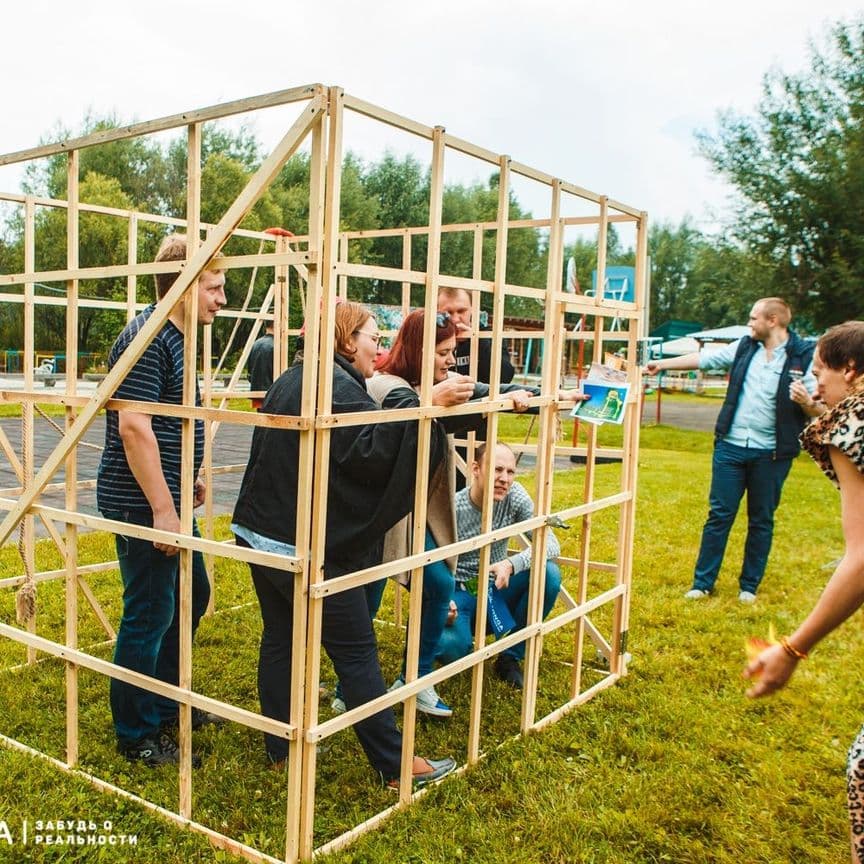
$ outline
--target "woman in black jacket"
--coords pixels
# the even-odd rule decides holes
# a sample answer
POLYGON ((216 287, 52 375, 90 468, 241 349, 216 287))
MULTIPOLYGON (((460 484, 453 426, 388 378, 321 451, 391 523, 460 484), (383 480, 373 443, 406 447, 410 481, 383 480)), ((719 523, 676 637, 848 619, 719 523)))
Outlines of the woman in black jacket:
MULTIPOLYGON (((325 580, 380 563, 384 533, 408 513, 413 503, 417 456, 417 421, 378 423, 371 416, 369 425, 332 428, 330 440, 324 567, 325 580)), ((256 427, 249 460, 235 508, 232 527, 239 545, 295 556, 299 461, 299 431, 256 427)), ((364 588, 359 587, 329 595, 323 603, 322 643, 333 663, 349 710, 386 693, 364 588)), ((262 714, 288 723, 290 715, 290 681, 292 660, 294 576, 286 571, 250 564, 264 624, 259 658, 258 683, 262 714)), ((375 319, 359 304, 344 301, 336 307, 332 413, 377 411, 379 407, 366 390, 366 379, 372 375, 380 337, 375 319)), ((353 726, 369 761, 387 783, 395 782, 400 773, 402 737, 390 707, 353 726)), ((301 412, 303 366, 296 363, 274 382, 261 409, 263 413, 298 416, 301 412)), ((442 776, 455 768, 453 759, 430 760, 414 756, 414 782, 420 785, 442 776)), ((271 762, 279 764, 287 757, 287 741, 265 734, 266 751, 271 762)), ((430 456, 430 472, 444 459, 443 445, 434 441, 430 456)))

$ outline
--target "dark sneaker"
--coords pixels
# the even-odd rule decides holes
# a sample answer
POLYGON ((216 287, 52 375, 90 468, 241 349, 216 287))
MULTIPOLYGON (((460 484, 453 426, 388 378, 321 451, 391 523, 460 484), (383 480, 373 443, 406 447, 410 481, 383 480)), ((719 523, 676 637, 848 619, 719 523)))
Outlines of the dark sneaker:
MULTIPOLYGON (((212 726, 216 728, 222 728, 226 723, 225 719, 215 714, 193 707, 191 718, 191 729, 198 730, 207 726, 212 726)), ((173 718, 163 721, 160 728, 163 732, 172 733, 177 730, 179 723, 179 719, 176 714, 173 718)))
POLYGON ((497 677, 514 688, 518 689, 522 689, 524 685, 523 674, 518 661, 512 656, 504 653, 497 656, 494 666, 494 671, 497 677))
MULTIPOLYGON (((166 733, 162 732, 155 739, 146 737, 136 742, 118 748, 122 755, 130 761, 140 761, 149 767, 156 767, 167 764, 175 765, 179 763, 179 749, 177 744, 171 736, 166 733)), ((200 767, 202 761, 198 755, 192 754, 192 767, 200 767)))
MULTIPOLYGON (((414 788, 420 788, 445 776, 453 771, 456 767, 456 763, 454 759, 449 757, 439 760, 424 758, 425 763, 429 766, 429 770, 423 772, 413 774, 413 784, 414 788)), ((399 778, 394 778, 386 782, 386 787, 393 790, 398 791, 399 787, 399 778)))

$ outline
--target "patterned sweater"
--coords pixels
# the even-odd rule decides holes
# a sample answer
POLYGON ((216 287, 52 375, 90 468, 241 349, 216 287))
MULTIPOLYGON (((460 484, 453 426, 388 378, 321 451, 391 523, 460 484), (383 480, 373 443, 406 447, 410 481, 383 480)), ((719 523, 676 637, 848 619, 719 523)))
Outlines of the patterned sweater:
MULTIPOLYGON (((514 481, 505 499, 493 503, 492 529, 496 530, 532 518, 534 514, 534 505, 529 495, 520 483, 514 481)), ((481 511, 472 503, 467 488, 459 491, 455 497, 455 502, 458 539, 464 540, 481 534, 481 511)), ((459 554, 455 577, 459 583, 478 575, 480 549, 459 554)), ((526 549, 509 555, 514 574, 530 568, 531 550, 526 549)), ((491 544, 490 563, 494 564, 507 558, 507 539, 502 539, 491 544)), ((551 559, 560 556, 560 544, 550 529, 547 535, 547 558, 551 559)))
POLYGON ((801 434, 801 444, 835 486, 840 486, 830 458, 830 447, 834 446, 844 453, 862 474, 864 471, 864 376, 860 376, 853 384, 848 395, 836 405, 812 421, 801 434))

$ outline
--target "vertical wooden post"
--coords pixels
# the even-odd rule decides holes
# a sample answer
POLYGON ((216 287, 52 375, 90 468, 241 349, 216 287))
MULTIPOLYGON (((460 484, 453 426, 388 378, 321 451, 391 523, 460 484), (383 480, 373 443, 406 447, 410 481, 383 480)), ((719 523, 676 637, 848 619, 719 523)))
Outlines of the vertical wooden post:
MULTIPOLYGON (((627 590, 616 599, 614 607, 610 668, 613 673, 626 674, 626 636, 629 624, 630 590, 632 576, 638 465, 640 416, 639 401, 641 382, 638 353, 638 339, 644 335, 643 329, 645 318, 644 314, 637 319, 630 319, 628 330, 627 370, 630 386, 629 404, 624 424, 624 452, 621 483, 623 491, 631 492, 632 497, 621 505, 621 517, 619 521, 618 542, 619 558, 616 573, 616 584, 624 584, 627 590)), ((647 213, 643 212, 637 226, 637 236, 635 270, 635 296, 637 307, 646 305, 648 222, 647 213)))
MULTIPOLYGON (((65 536, 65 644, 71 648, 78 648, 78 599, 77 588, 78 530, 75 524, 67 522, 65 536)), ((77 269, 79 264, 79 151, 69 151, 67 159, 67 269, 77 269)), ((77 388, 78 360, 78 280, 67 280, 65 353, 66 357, 65 383, 67 394, 74 396, 77 388)), ((66 761, 70 767, 78 763, 78 680, 77 667, 67 661, 65 668, 66 692, 66 761)), ((70 511, 77 511, 77 450, 72 450, 65 462, 65 508, 70 511)), ((65 429, 71 428, 77 415, 76 408, 67 406, 65 410, 65 429)))
MULTIPOLYGON (((276 265, 275 272, 273 336, 274 340, 273 363, 273 379, 275 380, 289 366, 287 335, 289 316, 289 265, 276 265)), ((289 237, 277 234, 274 252, 281 254, 289 251, 289 237)))
MULTIPOLYGON (((501 356, 501 341, 506 297, 505 293, 509 223, 510 157, 502 155, 499 161, 499 177, 494 278, 493 287, 493 335, 490 350, 490 398, 495 399, 500 395, 501 356)), ((488 414, 486 437, 487 454, 484 494, 481 509, 481 530, 484 534, 491 529, 494 501, 494 456, 498 435, 499 413, 488 414)), ((477 664, 472 669, 471 709, 467 751, 469 764, 478 761, 480 753, 480 737, 482 720, 483 664, 477 664)), ((488 595, 486 588, 492 547, 487 545, 480 550, 478 565, 478 587, 474 634, 474 651, 478 650, 485 645, 488 595)), ((474 279, 482 276, 482 230, 475 227, 472 272, 474 279)), ((475 331, 479 330, 479 291, 472 298, 472 324, 475 331)), ((471 375, 476 375, 477 350, 472 347, 471 375)), ((473 435, 467 458, 473 458, 473 435)))
MULTIPOLYGON (((203 459, 200 471, 200 475, 205 484, 204 515, 204 536, 213 537, 214 521, 214 489, 213 458, 215 433, 212 422, 208 419, 204 419, 204 438, 203 459)), ((202 380, 203 384, 201 396, 202 404, 207 407, 212 407, 213 399, 213 328, 206 325, 203 329, 202 350, 202 380)), ((204 554, 204 560, 210 591, 207 609, 205 615, 212 615, 215 610, 216 597, 215 570, 215 563, 213 554, 204 554)))
MULTIPOLYGON (((406 270, 410 270, 412 265, 412 234, 405 228, 402 238, 402 267, 406 270)), ((401 303, 403 318, 409 313, 411 302, 411 283, 407 281, 403 281, 401 285, 401 303)))
MULTIPOLYGON (((23 362, 24 389, 31 392, 34 388, 35 343, 35 293, 33 281, 26 281, 24 285, 24 341, 23 362)), ((34 485, 34 402, 27 399, 22 405, 22 458, 24 470, 23 485, 26 490, 34 485)), ((35 272, 35 202, 32 196, 25 197, 24 212, 25 217, 24 236, 24 272, 29 273, 35 272)), ((26 512, 23 517, 23 550, 30 572, 35 572, 35 537, 33 516, 26 512)), ((27 663, 33 665, 36 661, 36 649, 27 647, 27 663)), ((36 613, 27 621, 27 630, 32 633, 36 633, 36 613)))
MULTIPOLYGON (((443 180, 445 148, 443 126, 433 129, 430 188, 429 228, 425 285, 423 357, 432 357, 435 351, 437 300, 440 272, 441 230, 444 185, 443 180)), ((417 459, 411 547, 412 554, 422 553, 425 549, 429 476, 429 457, 433 419, 424 416, 418 422, 417 459)), ((418 673, 419 647, 424 569, 418 566, 411 571, 405 676, 406 684, 416 680, 418 673)), ((413 762, 416 725, 416 694, 405 701, 403 712, 403 734, 399 797, 401 803, 406 804, 411 800, 413 783, 413 762)), ((431 405, 433 381, 433 367, 427 363, 422 370, 420 390, 420 405, 431 405)))
MULTIPOLYGON (((130 265, 137 265, 138 245, 138 216, 131 212, 127 225, 127 260, 130 265)), ((135 317, 136 313, 135 305, 137 298, 137 277, 131 273, 127 278, 126 315, 127 323, 135 317)))
MULTIPOLYGON (((193 551, 182 547, 179 554, 179 686, 190 690, 192 682, 192 577, 193 551)), ((187 153, 187 261, 197 252, 200 242, 201 138, 201 123, 188 126, 187 153)), ((184 299, 183 333, 184 337, 184 366, 183 405, 195 405, 197 377, 197 312, 198 280, 188 286, 184 299)), ((193 528, 193 496, 195 433, 195 418, 182 418, 180 532, 191 536, 193 528)), ((191 706, 187 703, 179 703, 180 784, 178 813, 185 818, 192 818, 191 737, 191 706)))
MULTIPOLYGON (((409 271, 412 266, 412 235, 406 227, 402 235, 402 268, 409 271)), ((402 593, 398 584, 394 582, 394 613, 393 623, 396 628, 402 628, 403 610, 402 593)), ((403 281, 401 285, 401 309, 403 321, 410 312, 411 298, 411 282, 403 281)))
MULTIPOLYGON (((349 259, 349 239, 342 234, 337 241, 338 255, 338 260, 342 263, 347 263, 349 259)), ((344 300, 348 299, 347 291, 348 283, 348 277, 344 275, 339 275, 337 283, 337 292, 339 297, 344 300)))
MULTIPOLYGON (((561 204, 561 185, 559 179, 552 183, 552 195, 550 211, 550 231, 545 300, 544 354, 541 389, 545 395, 557 396, 560 381, 564 336, 563 304, 560 300, 564 248, 563 225, 560 214, 561 204)), ((553 477, 557 428, 558 404, 554 403, 542 407, 536 459, 536 490, 535 513, 548 514, 552 511, 553 477)), ((527 620, 528 625, 542 621, 545 590, 548 535, 549 527, 545 524, 533 532, 527 620)), ((521 720, 521 731, 526 733, 534 723, 542 639, 541 635, 527 639, 524 669, 525 681, 521 720)))
MULTIPOLYGON (((597 248, 597 285, 594 302, 598 307, 604 296, 604 290, 608 235, 608 199, 604 195, 600 201, 597 248)), ((582 517, 577 593, 577 603, 581 605, 587 599, 593 515, 589 513, 582 517)), ((583 499, 586 503, 594 500, 594 487, 596 476, 595 452, 597 447, 597 424, 586 424, 586 455, 583 499)), ((581 616, 577 622, 574 633, 574 656, 571 680, 571 699, 581 691, 581 679, 584 650, 585 622, 581 616)), ((604 317, 598 313, 594 320, 594 341, 591 361, 598 364, 602 359, 604 317)))
MULTIPOLYGON (((312 166, 310 190, 314 207, 310 203, 310 249, 320 249, 320 266, 316 279, 311 268, 308 286, 304 363, 303 416, 330 412, 332 405, 335 303, 337 284, 335 275, 338 252, 341 181, 344 92, 338 88, 329 88, 326 151, 324 139, 324 123, 317 124, 313 131, 312 166), (317 402, 313 401, 317 374, 317 402)), ((306 730, 317 723, 320 670, 323 598, 309 601, 306 634, 305 710, 299 718, 298 737, 302 771, 299 807, 300 823, 300 858, 305 859, 312 857, 316 772, 316 744, 306 740, 306 730)), ((329 467, 330 429, 319 429, 314 434, 314 461, 311 437, 304 451, 301 439, 301 484, 298 488, 298 545, 300 536, 309 540, 302 550, 309 550, 307 578, 310 586, 324 580, 325 537, 329 467), (305 493, 304 505, 299 505, 305 493), (301 515, 306 523, 301 527, 301 515)), ((303 651, 302 626, 298 635, 298 610, 301 585, 295 582, 295 613, 294 648, 303 651)))

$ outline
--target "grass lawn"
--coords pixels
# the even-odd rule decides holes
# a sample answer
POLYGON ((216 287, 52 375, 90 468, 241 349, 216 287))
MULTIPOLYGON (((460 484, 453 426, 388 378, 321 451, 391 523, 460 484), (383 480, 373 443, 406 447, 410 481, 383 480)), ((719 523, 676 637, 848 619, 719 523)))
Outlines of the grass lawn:
MULTIPOLYGON (((790 631, 813 603, 842 550, 838 495, 807 459, 798 459, 784 490, 769 568, 756 605, 740 606, 736 599, 744 526, 736 524, 716 597, 695 604, 684 601, 705 512, 711 448, 710 434, 647 426, 642 435, 633 593, 628 648, 633 655, 628 677, 545 731, 518 740, 519 697, 489 676, 482 744, 487 754, 476 767, 439 785, 420 801, 344 851, 319 860, 331 862, 461 862, 507 864, 760 862, 825 864, 848 860, 843 781, 846 748, 861 724, 856 657, 863 639, 856 621, 823 643, 785 691, 769 701, 751 702, 743 697, 744 642, 749 635, 790 631)), ((77 860, 154 862, 235 860, 130 803, 103 794, 37 760, 0 747, 0 862, 77 860), (22 820, 74 819, 112 820, 114 833, 137 834, 137 847, 61 848, 8 846, 3 839, 2 822, 16 835, 22 820)), ((263 768, 263 749, 257 733, 232 727, 195 733, 205 764, 195 775, 195 818, 279 856, 286 803, 282 778, 263 768)), ((196 681, 206 693, 256 708, 255 666, 260 625, 244 567, 222 565, 218 579, 218 615, 204 621, 196 643, 196 681)), ((329 738, 318 760, 317 842, 323 842, 393 801, 376 783, 351 732, 329 738)), ((0 673, 0 731, 59 757, 64 753, 62 666, 46 660, 33 671, 0 673)), ((81 766, 168 806, 177 806, 176 775, 129 765, 114 752, 105 678, 81 671, 81 766)), ((470 683, 464 675, 440 685, 441 693, 457 712, 450 722, 418 721, 418 752, 464 757, 470 683)), ((559 631, 544 646, 539 700, 542 713, 563 701, 568 637, 559 631)), ((40 633, 61 637, 60 585, 40 586, 40 633)), ((398 631, 382 623, 379 631, 385 676, 396 674, 401 651, 398 631)), ((116 574, 105 573, 90 580, 116 622, 121 607, 116 574)), ((594 520, 595 557, 611 554, 617 525, 603 513, 594 520)), ((583 471, 576 466, 558 479, 558 505, 577 500, 583 471)), ((80 560, 102 560, 110 554, 110 541, 102 535, 82 536, 80 560)), ((0 551, 0 575, 21 572, 13 546, 0 551)), ((81 645, 100 639, 91 614, 82 610, 81 645)), ((524 418, 507 418, 501 433, 521 441, 526 427, 524 418)), ((22 661, 20 647, 0 642, 2 667, 22 661)), ((559 532, 566 554, 576 554, 579 530, 559 532)), ((11 590, 0 595, 0 619, 14 621, 11 590)), ((616 485, 620 465, 599 465, 600 482, 616 485)), ((613 445, 618 431, 603 429, 601 443, 613 445)), ((57 566, 46 552, 42 567, 57 566)), ((94 650, 110 657, 109 645, 94 650)))

